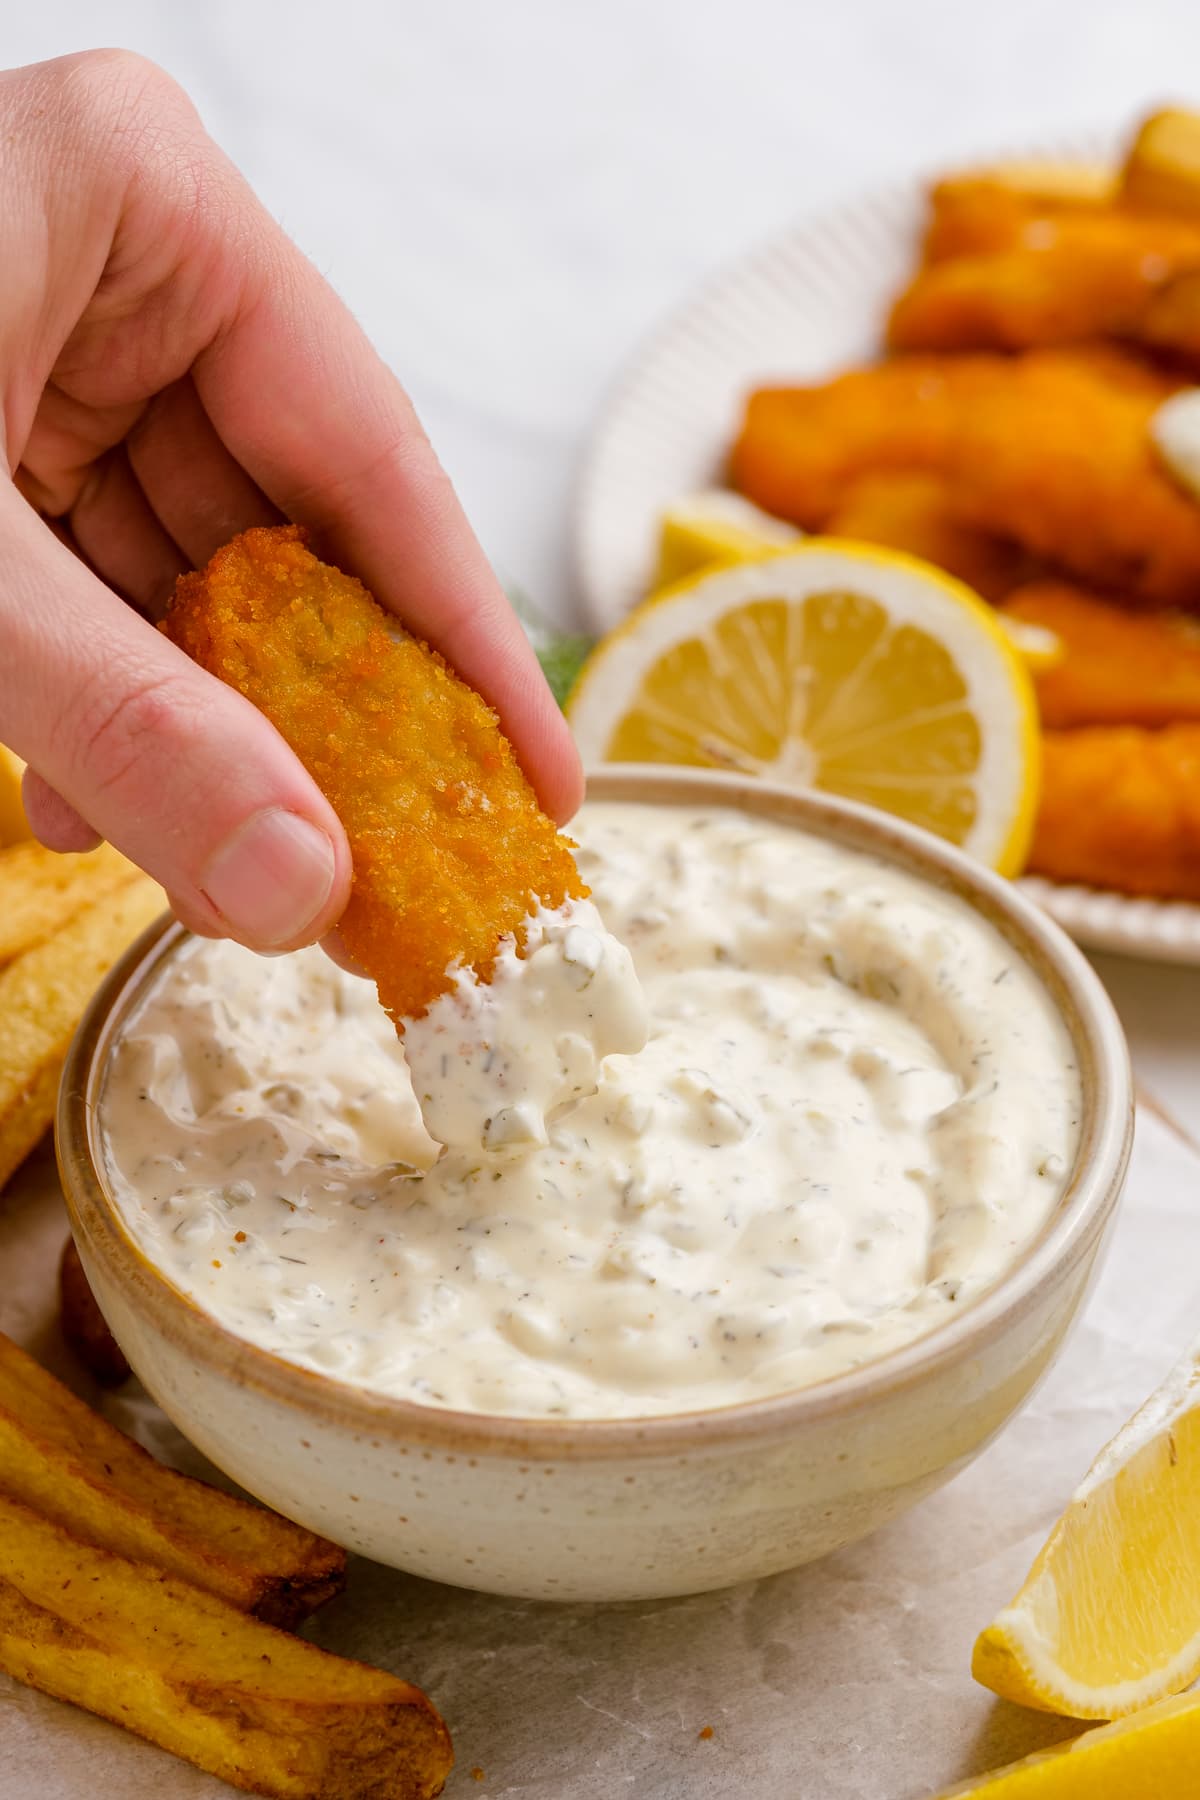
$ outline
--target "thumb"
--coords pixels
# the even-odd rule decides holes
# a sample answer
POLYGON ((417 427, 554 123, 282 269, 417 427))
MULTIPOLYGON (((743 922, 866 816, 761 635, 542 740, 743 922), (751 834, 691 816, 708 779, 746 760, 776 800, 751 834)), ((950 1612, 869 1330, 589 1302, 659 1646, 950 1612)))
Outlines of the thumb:
POLYGON ((61 842, 73 813, 162 884, 183 922, 205 935, 228 935, 257 950, 283 950, 316 940, 336 923, 349 895, 351 855, 333 810, 273 726, 244 698, 199 668, 85 568, 11 488, 0 495, 0 738, 23 757, 41 780, 29 783, 33 825, 45 824, 48 841, 61 842))

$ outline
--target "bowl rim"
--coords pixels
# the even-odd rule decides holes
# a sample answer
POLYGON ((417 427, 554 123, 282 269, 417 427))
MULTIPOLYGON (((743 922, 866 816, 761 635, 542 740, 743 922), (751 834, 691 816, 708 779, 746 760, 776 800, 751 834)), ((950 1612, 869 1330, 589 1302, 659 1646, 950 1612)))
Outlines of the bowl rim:
POLYGON ((1115 1009, 1095 971, 1057 925, 1011 884, 931 834, 857 803, 716 771, 620 763, 588 772, 588 800, 711 806, 778 821, 890 863, 957 895, 995 926, 1045 985, 1066 1023, 1077 1052, 1084 1097, 1076 1162, 1054 1213, 1012 1266, 961 1313, 897 1349, 806 1386, 717 1407, 618 1419, 495 1415, 444 1408, 370 1390, 288 1361, 231 1331, 170 1281, 132 1237, 100 1175, 97 1100, 111 1045, 151 980, 193 935, 167 912, 150 926, 109 971, 85 1013, 65 1061, 57 1102, 56 1153, 71 1226, 86 1261, 93 1259, 164 1337, 214 1374, 280 1405, 377 1438, 382 1434, 447 1452, 562 1460, 663 1454, 793 1434, 808 1421, 865 1411, 960 1359, 975 1356, 1093 1251, 1113 1215, 1124 1184, 1133 1138, 1133 1083, 1127 1047, 1115 1009))

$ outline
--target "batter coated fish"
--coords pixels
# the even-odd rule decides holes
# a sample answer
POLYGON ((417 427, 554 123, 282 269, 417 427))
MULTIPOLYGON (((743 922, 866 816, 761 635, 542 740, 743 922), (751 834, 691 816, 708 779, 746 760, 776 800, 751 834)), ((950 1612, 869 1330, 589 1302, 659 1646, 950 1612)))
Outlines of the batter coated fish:
POLYGON ((501 937, 516 933, 539 903, 551 909, 586 893, 568 842, 541 811, 491 708, 434 651, 404 631, 357 580, 318 560, 300 527, 250 529, 217 552, 204 571, 181 577, 163 629, 193 659, 247 697, 274 723, 331 803, 346 829, 354 865, 353 888, 338 928, 348 951, 377 982, 381 1002, 396 1022, 419 1017, 452 984, 447 971, 459 963, 488 978, 501 937))

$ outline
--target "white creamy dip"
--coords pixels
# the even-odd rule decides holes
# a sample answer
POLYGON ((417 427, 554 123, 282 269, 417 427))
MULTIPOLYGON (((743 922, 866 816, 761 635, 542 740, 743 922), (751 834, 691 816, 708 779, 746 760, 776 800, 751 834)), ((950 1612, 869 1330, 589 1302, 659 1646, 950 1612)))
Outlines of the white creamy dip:
POLYGON ((547 1144, 550 1122, 597 1090, 601 1061, 616 1052, 635 1053, 645 1044, 649 1027, 648 1008, 629 950, 607 930, 591 900, 568 900, 558 909, 539 908, 526 922, 520 952, 514 936, 503 939, 490 980, 482 984, 470 968, 456 969, 452 987, 418 1020, 405 1021, 404 1051, 413 1086, 432 1145, 473 1152, 524 1154, 531 1146, 547 1144))
MULTIPOLYGON (((580 865, 607 926, 629 947, 650 1007, 650 1039, 639 1055, 610 1054, 592 1076, 599 1088, 522 1141, 450 1149, 422 1176, 435 1148, 423 1129, 401 1045, 367 984, 345 975, 315 950, 265 961, 230 943, 195 941, 163 971, 117 1044, 102 1096, 104 1146, 114 1194, 131 1230, 166 1275, 235 1332, 292 1360, 383 1392, 462 1409, 516 1415, 637 1416, 725 1404, 805 1385, 906 1343, 953 1315, 1005 1271, 1055 1208, 1076 1152, 1080 1090, 1069 1036, 1045 990, 995 930, 956 898, 863 855, 733 812, 604 803, 584 808, 580 865)), ((442 1064, 420 1052, 427 1116, 451 1137, 461 1095, 436 1092, 442 1064)))

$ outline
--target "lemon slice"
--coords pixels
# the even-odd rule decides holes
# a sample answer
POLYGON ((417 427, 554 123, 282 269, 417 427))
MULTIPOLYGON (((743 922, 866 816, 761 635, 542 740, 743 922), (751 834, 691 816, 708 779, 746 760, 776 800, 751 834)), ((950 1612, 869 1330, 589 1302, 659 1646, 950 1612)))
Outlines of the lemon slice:
MULTIPOLYGON (((714 489, 701 492, 675 503, 662 517, 657 565, 651 592, 656 592, 702 570, 760 556, 801 542, 803 534, 732 491, 714 489)), ((1042 673, 1061 664, 1066 654, 1062 640, 1049 629, 997 613, 996 622, 1032 673, 1042 673)))
POLYGON ((566 703, 585 762, 657 762, 721 768, 832 793, 880 807, 943 836, 1006 874, 1018 872, 1027 850, 1037 800, 1039 741, 1031 680, 990 610, 963 585, 902 553, 812 538, 796 548, 701 574, 643 603, 591 653, 566 703))
POLYGON ((1200 1800, 1200 1697, 1190 1695, 1169 1699, 1132 1717, 1086 1732, 1071 1741, 1037 1753, 982 1778, 945 1791, 934 1800, 1038 1800, 1200 1800))
POLYGON ((1082 1718, 1115 1718, 1188 1686, 1200 1673, 1200 1341, 1153 1396, 1101 1453, 1040 1553, 1019 1595, 977 1639, 972 1664, 976 1679, 1004 1697, 1032 1707, 1082 1718))
POLYGON ((31 837, 31 833, 22 802, 21 787, 24 763, 11 751, 0 743, 0 848, 31 837))
POLYGON ((739 560, 800 542, 802 534, 793 526, 770 515, 739 494, 726 490, 713 489, 679 500, 662 516, 657 564, 652 590, 659 590, 709 566, 739 560))

